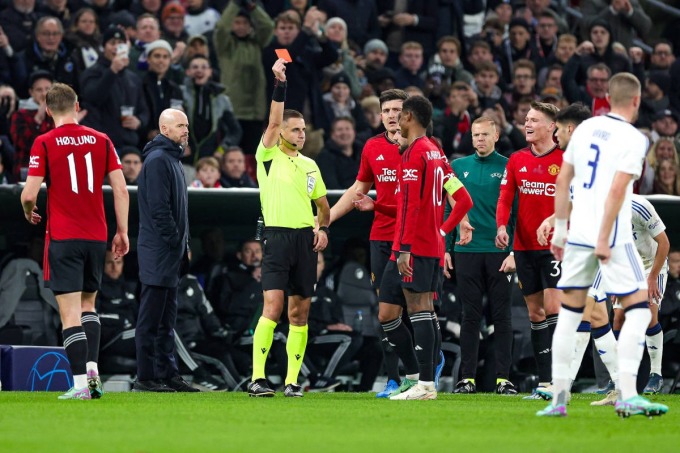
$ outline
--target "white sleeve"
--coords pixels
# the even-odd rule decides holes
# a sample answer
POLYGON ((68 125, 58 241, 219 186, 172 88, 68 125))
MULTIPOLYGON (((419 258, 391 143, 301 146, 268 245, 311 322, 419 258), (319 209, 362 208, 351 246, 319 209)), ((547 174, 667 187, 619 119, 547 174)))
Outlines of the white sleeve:
POLYGON ((622 148, 621 151, 620 158, 617 163, 617 171, 628 174, 633 175, 635 179, 639 178, 642 172, 643 164, 648 147, 648 139, 641 133, 635 130, 635 134, 630 133, 630 137, 626 137, 621 143, 622 148))
POLYGON ((646 209, 650 214, 649 218, 646 221, 644 226, 652 237, 656 237, 666 229, 665 225, 659 216, 652 204, 646 199, 642 197, 641 203, 646 209))

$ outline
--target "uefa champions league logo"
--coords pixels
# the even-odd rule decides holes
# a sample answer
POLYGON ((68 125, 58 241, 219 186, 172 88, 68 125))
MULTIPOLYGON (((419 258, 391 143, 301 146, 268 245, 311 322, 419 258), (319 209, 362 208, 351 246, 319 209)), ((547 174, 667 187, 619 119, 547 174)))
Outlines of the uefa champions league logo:
POLYGON ((38 390, 50 391, 50 387, 53 385, 57 386, 65 380, 67 384, 66 388, 71 388, 73 385, 69 362, 65 355, 57 352, 47 352, 39 357, 34 363, 28 375, 27 386, 31 391, 38 390))

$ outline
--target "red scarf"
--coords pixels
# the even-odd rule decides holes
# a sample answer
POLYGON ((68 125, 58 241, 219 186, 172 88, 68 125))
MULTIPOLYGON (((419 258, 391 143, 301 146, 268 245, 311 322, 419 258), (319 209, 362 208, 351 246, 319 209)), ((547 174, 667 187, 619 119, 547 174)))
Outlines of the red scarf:
POLYGON ((588 87, 586 87, 587 93, 591 96, 593 100, 591 108, 592 116, 598 116, 605 115, 610 112, 611 107, 608 101, 604 98, 598 98, 592 95, 588 87))

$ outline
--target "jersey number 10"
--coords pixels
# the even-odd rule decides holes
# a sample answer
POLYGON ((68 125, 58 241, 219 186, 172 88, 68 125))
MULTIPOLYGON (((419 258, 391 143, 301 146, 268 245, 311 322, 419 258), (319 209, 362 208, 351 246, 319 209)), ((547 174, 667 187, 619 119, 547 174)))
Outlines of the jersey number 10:
MULTIPOLYGON (((67 156, 68 161, 71 184, 72 191, 77 194, 79 191, 77 175, 75 158, 73 152, 67 156)), ((89 151, 84 157, 86 167, 88 188, 89 192, 92 193, 94 192, 93 187, 93 175, 92 156, 89 151)))

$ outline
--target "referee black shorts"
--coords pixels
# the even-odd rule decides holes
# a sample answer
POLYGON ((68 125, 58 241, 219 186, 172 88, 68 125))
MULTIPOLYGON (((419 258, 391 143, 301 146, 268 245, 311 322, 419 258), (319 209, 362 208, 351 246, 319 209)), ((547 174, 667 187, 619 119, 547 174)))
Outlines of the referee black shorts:
POLYGON ((392 243, 389 241, 370 241, 370 255, 371 277, 373 288, 377 290, 380 289, 384 271, 386 266, 390 259, 392 243))
POLYGON ((316 280, 317 254, 313 249, 314 234, 312 228, 295 229, 279 227, 266 227, 264 234, 262 272, 262 284, 263 290, 279 290, 288 291, 288 296, 299 296, 306 298, 313 296, 316 280))
POLYGON ((47 259, 44 268, 44 277, 47 287, 57 294, 61 294, 77 292, 86 292, 91 293, 97 291, 100 287, 105 259, 106 249, 106 242, 80 240, 49 240, 47 247, 47 259))

